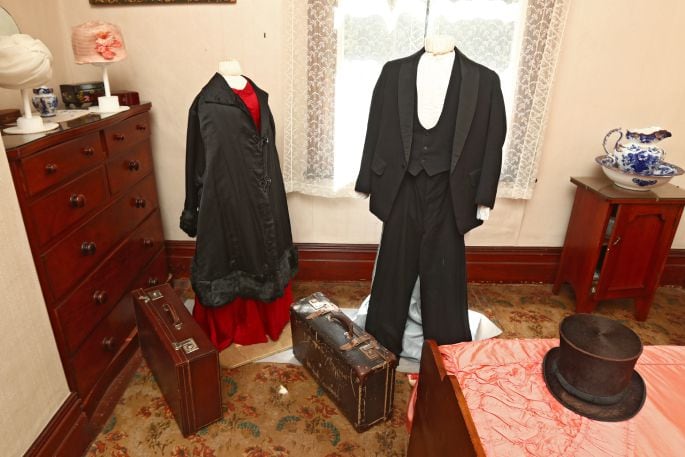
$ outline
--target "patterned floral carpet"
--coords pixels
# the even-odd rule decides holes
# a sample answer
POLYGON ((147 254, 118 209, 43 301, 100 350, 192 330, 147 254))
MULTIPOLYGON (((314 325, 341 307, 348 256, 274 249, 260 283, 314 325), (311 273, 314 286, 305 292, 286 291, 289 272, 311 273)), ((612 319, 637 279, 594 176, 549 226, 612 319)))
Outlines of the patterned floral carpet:
MULTIPOLYGON (((183 438, 147 366, 142 363, 104 429, 92 444, 87 456, 123 457, 128 456, 214 457, 392 457, 404 455, 408 439, 404 416, 410 389, 406 376, 398 372, 395 384, 395 407, 391 420, 362 433, 357 433, 302 367, 282 364, 250 364, 232 370, 222 369, 222 382, 224 415, 222 420, 187 438, 183 438), (287 393, 278 393, 281 386, 287 388, 287 393)), ((550 285, 531 284, 525 285, 469 284, 469 301, 471 308, 485 314, 504 330, 503 338, 557 337, 559 320, 573 312, 574 301, 572 293, 566 286, 557 296, 552 294, 550 285)), ((618 300, 600 304, 596 312, 619 320, 635 330, 646 344, 685 344, 685 290, 678 288, 660 288, 657 293, 647 322, 636 322, 632 316, 633 306, 631 300, 618 300)), ((295 297, 302 297, 320 290, 342 307, 357 307, 369 290, 369 282, 308 282, 294 284, 295 297)))

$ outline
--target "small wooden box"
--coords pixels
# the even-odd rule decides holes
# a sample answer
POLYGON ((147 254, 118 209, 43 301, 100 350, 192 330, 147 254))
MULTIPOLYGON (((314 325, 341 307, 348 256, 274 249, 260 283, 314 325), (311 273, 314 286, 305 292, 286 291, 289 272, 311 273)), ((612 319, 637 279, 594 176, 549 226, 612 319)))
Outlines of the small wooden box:
POLYGON ((117 96, 119 100, 119 104, 123 106, 128 106, 139 105, 140 101, 138 92, 125 90, 121 90, 119 91, 113 91, 110 93, 114 96, 117 96))

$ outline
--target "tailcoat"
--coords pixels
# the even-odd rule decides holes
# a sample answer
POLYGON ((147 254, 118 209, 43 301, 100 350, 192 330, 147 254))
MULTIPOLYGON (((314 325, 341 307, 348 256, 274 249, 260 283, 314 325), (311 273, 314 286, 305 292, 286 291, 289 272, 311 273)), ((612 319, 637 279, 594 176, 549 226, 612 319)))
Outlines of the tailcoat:
POLYGON ((286 196, 275 141, 274 120, 268 105, 268 94, 251 81, 260 104, 261 129, 258 131, 247 108, 221 75, 215 74, 194 99, 189 111, 186 152, 186 198, 180 221, 180 228, 191 237, 196 236, 196 251, 191 268, 192 287, 203 305, 216 307, 231 302, 237 297, 246 297, 269 302, 281 296, 286 285, 297 271, 297 252, 293 245, 286 196))

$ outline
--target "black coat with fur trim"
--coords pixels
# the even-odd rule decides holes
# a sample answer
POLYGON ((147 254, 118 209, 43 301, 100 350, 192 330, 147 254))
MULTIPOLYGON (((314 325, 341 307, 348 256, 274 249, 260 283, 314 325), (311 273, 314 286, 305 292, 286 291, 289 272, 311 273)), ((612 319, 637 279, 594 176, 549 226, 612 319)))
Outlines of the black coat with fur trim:
POLYGON ((241 296, 268 302, 282 296, 285 287, 297 271, 297 252, 293 245, 285 191, 275 144, 274 121, 268 105, 268 94, 251 82, 258 97, 260 108, 261 128, 258 132, 250 114, 243 102, 232 90, 221 75, 215 74, 194 100, 189 111, 186 154, 186 197, 180 223, 181 229, 191 237, 196 236, 196 250, 191 269, 191 280, 194 290, 203 305, 213 307, 222 306, 241 296))

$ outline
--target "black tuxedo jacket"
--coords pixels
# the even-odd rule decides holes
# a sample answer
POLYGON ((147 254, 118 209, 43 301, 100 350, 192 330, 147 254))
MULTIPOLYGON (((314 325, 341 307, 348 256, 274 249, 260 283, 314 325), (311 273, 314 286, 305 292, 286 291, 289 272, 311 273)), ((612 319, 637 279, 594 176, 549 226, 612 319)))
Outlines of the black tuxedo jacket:
MULTIPOLYGON (((478 204, 493 208, 500 173, 502 150, 506 132, 505 110, 498 75, 493 71, 472 61, 455 49, 460 63, 461 79, 458 110, 451 154, 450 187, 454 212, 458 229, 462 235, 483 222, 475 217, 478 204)), ((413 127, 416 98, 416 82, 418 62, 425 49, 413 55, 385 63, 373 93, 360 171, 355 186, 356 190, 370 195, 370 211, 384 221, 388 218, 399 188, 405 174, 412 147, 413 127)))

